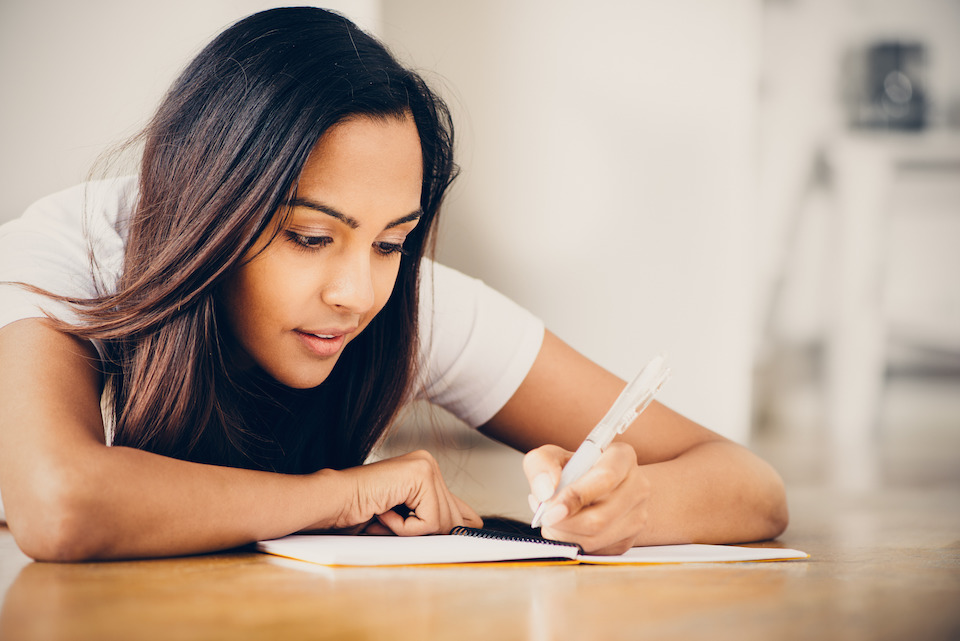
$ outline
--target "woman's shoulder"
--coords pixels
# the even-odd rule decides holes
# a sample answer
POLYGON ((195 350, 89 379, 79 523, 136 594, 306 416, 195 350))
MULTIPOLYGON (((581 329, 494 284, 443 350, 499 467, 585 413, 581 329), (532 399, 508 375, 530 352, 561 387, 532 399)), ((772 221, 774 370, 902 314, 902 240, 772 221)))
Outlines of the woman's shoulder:
POLYGON ((425 260, 421 267, 420 318, 420 337, 422 385, 417 396, 444 407, 473 427, 482 425, 500 409, 516 390, 535 360, 544 336, 543 322, 532 313, 478 279, 441 264, 425 260))
POLYGON ((69 228, 81 223, 92 225, 94 231, 98 224, 104 223, 118 231, 122 228, 124 232, 138 195, 138 182, 136 176, 120 176, 88 181, 50 194, 39 199, 29 206, 18 220, 24 225, 41 224, 45 225, 56 224, 69 228))
POLYGON ((25 283, 58 295, 81 298, 90 298, 112 289, 122 264, 127 221, 136 199, 137 183, 136 178, 124 177, 88 182, 56 192, 35 202, 20 217, 0 226, 0 327, 22 318, 42 317, 48 312, 68 321, 75 320, 70 308, 35 292, 31 292, 11 283, 25 283))

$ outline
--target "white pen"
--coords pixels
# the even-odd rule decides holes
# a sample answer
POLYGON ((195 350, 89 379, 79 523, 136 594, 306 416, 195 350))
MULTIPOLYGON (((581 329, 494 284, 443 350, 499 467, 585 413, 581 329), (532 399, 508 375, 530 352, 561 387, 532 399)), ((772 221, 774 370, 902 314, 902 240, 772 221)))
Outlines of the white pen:
MULTIPOLYGON (((665 359, 661 354, 652 359, 626 387, 617 398, 605 416, 590 433, 563 468, 560 480, 551 498, 555 497, 566 487, 580 478, 596 463, 603 451, 619 433, 623 433, 630 424, 644 411, 670 374, 670 369, 665 367, 665 359)), ((530 527, 539 528, 548 500, 539 504, 530 527)))

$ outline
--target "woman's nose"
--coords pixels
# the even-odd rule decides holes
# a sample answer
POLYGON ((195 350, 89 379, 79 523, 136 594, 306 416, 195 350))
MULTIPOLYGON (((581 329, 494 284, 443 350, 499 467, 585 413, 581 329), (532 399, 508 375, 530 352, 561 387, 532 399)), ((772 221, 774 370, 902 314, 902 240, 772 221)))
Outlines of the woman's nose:
POLYGON ((375 292, 370 257, 350 256, 343 256, 332 270, 321 292, 321 297, 325 304, 354 313, 363 313, 372 308, 375 302, 375 292))

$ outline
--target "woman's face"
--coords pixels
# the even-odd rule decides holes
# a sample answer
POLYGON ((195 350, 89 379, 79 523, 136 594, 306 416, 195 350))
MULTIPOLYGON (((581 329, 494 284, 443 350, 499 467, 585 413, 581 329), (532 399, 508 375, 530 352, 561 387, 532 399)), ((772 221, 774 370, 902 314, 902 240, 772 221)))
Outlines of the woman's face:
POLYGON ((292 201, 282 228, 276 230, 280 215, 246 256, 244 264, 225 284, 224 299, 230 329, 239 344, 241 357, 251 359, 279 382, 293 388, 312 388, 324 382, 348 343, 361 333, 389 299, 398 274, 403 242, 419 221, 422 178, 422 157, 418 133, 412 117, 377 119, 359 117, 344 122, 327 131, 314 148, 300 176, 296 199, 292 201))

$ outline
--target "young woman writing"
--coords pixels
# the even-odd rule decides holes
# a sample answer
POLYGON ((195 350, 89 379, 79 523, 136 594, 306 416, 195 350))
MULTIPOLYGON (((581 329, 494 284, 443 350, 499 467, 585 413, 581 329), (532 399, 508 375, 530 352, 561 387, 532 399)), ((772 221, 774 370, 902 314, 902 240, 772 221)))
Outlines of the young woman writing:
MULTIPOLYGON (((138 177, 89 183, 42 200, 0 230, 0 486, 7 524, 24 553, 41 560, 74 560, 176 555, 218 550, 307 529, 423 535, 481 523, 476 513, 448 490, 431 456, 419 451, 367 465, 365 459, 404 403, 420 397, 444 406, 487 435, 527 453, 523 465, 535 498, 549 497, 567 459, 625 384, 566 345, 527 312, 480 283, 425 259, 445 191, 454 177, 451 122, 444 106, 417 75, 401 67, 380 44, 341 16, 311 7, 260 12, 227 29, 197 56, 173 85, 144 134, 144 149, 138 177)), ((543 521, 544 536, 577 542, 593 553, 617 553, 635 545, 684 542, 732 542, 772 538, 784 530, 787 520, 783 486, 775 471, 748 451, 655 402, 585 476, 552 499, 543 521)))

